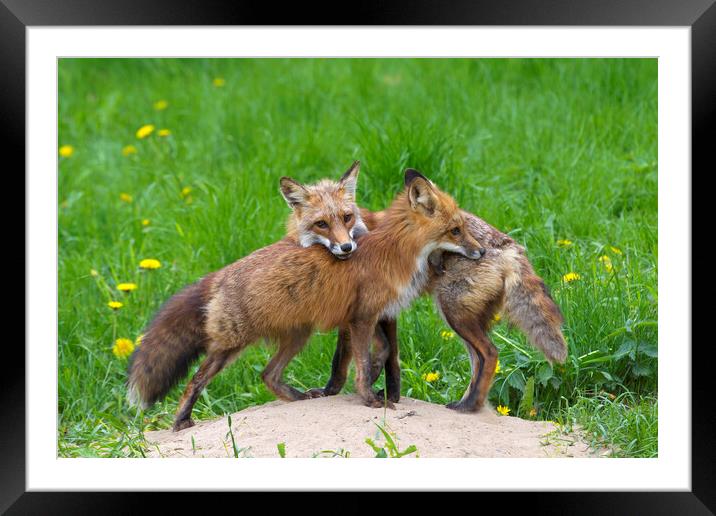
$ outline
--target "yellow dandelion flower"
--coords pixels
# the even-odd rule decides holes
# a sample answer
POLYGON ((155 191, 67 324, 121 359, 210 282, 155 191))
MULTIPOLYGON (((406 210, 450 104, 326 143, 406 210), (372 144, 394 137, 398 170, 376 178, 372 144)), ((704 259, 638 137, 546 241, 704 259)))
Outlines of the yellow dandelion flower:
POLYGON ((566 239, 561 239, 556 242, 559 247, 568 247, 572 245, 574 243, 570 240, 566 239))
POLYGON ((510 408, 506 406, 498 405, 496 409, 498 412, 499 413, 504 416, 507 416, 511 410, 510 409, 510 408))
POLYGON ((71 145, 64 145, 59 148, 59 155, 62 157, 68 158, 72 156, 74 152, 74 147, 71 145))
POLYGON ((122 148, 122 155, 126 157, 137 153, 137 148, 133 145, 127 145, 122 148))
POLYGON ((577 273, 573 272, 569 272, 563 276, 563 280, 566 282, 571 282, 579 279, 582 277, 577 273))
POLYGON ((529 412, 530 417, 535 417, 537 413, 537 412, 536 408, 532 407, 529 412))
POLYGON ((620 249, 613 246, 610 246, 610 249, 614 254, 621 255, 623 254, 621 250, 620 249))
POLYGON ((149 226, 151 222, 150 223, 150 219, 143 219, 141 222, 142 226, 149 226))
POLYGON ((217 77, 213 79, 212 84, 216 87, 222 87, 224 86, 226 82, 224 78, 220 77, 217 77))
POLYGON ((181 191, 181 195, 182 197, 186 197, 192 192, 192 188, 188 186, 185 186, 181 191))
POLYGON ((120 193, 119 197, 121 201, 128 203, 131 203, 132 201, 132 196, 126 193, 120 193))
POLYGON ((117 285, 117 289, 124 292, 130 292, 135 290, 139 287, 134 283, 121 283, 117 285))
POLYGON ((108 307, 115 310, 119 309, 123 307, 123 303, 118 301, 109 301, 108 303, 108 307))
POLYGON ((495 374, 498 374, 501 370, 501 365, 499 360, 498 358, 495 369, 495 374))
POLYGON ((440 335, 444 340, 448 340, 454 337, 454 333, 451 331, 446 330, 442 330, 440 333, 440 335))
POLYGON ((155 127, 153 124, 146 124, 139 128, 136 133, 136 138, 141 139, 145 138, 148 136, 154 131, 155 127))
POLYGON ((153 107, 155 110, 160 111, 165 110, 169 105, 169 103, 165 100, 162 99, 155 102, 154 101, 153 107))
POLYGON ((93 269, 90 270, 90 275, 94 277, 97 277, 99 273, 98 272, 97 270, 93 269))
POLYGON ((171 135, 171 131, 168 129, 164 128, 162 129, 161 129, 157 132, 158 136, 162 137, 166 137, 171 135))
POLYGON ((493 321, 496 322, 500 322, 501 318, 501 314, 500 313, 496 313, 493 318, 493 321))
POLYGON ((139 267, 145 269, 157 269, 161 267, 161 264, 159 260, 153 259, 144 259, 139 262, 139 267))
POLYGON ((143 338, 144 338, 145 334, 140 334, 135 340, 135 346, 138 347, 140 346, 143 338))
POLYGON ((112 349, 113 354, 118 358, 125 358, 129 356, 133 352, 134 348, 134 343, 130 339, 124 338, 120 338, 116 340, 114 345, 112 349))
POLYGON ((430 372, 422 375, 422 379, 429 383, 435 382, 439 379, 440 375, 438 372, 430 372))
POLYGON ((613 266, 610 257, 606 255, 601 255, 598 259, 602 264, 608 272, 612 272, 613 268, 613 266))

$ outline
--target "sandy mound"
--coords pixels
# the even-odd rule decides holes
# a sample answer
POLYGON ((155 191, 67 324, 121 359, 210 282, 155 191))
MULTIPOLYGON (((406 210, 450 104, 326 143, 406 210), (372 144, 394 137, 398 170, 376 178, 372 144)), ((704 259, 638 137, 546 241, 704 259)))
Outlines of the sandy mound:
MULTIPOLYGON (((351 452, 350 457, 375 457, 375 452, 364 440, 370 438, 383 447, 385 440, 374 423, 379 423, 397 436, 397 446, 401 451, 412 445, 416 446, 420 457, 597 457, 576 434, 559 434, 552 423, 498 415, 493 408, 487 407, 475 414, 461 414, 439 405, 403 397, 394 410, 385 410, 363 407, 356 395, 343 395, 288 403, 277 401, 243 410, 232 415, 232 429, 240 457, 279 457, 276 444, 285 443, 286 457, 311 457, 324 450, 351 452)), ((215 420, 198 422, 194 427, 175 433, 170 430, 148 432, 144 435, 151 448, 149 455, 155 457, 234 457, 227 417, 215 420)), ((330 452, 320 456, 332 456, 330 452)))

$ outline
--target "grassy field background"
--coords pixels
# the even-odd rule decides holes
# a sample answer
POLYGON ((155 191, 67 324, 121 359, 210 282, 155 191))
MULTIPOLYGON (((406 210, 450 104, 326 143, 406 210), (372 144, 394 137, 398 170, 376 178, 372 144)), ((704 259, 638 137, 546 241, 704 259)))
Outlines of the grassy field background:
MULTIPOLYGON (((491 334, 500 351, 500 369, 490 394, 491 403, 511 408, 510 415, 583 425, 595 440, 615 446, 615 456, 657 456, 657 61, 652 59, 467 59, 345 60, 341 59, 191 60, 61 59, 59 67, 59 234, 58 450, 59 456, 142 456, 141 429, 169 428, 184 381, 165 401, 142 413, 126 405, 126 359, 112 352, 118 338, 135 341, 160 305, 186 284, 282 237, 288 209, 278 191, 279 176, 288 175, 302 182, 338 176, 357 158, 362 162, 358 188, 358 203, 373 209, 384 208, 401 188, 404 167, 418 168, 472 212, 518 239, 564 312, 569 355, 566 365, 551 368, 518 331, 500 321, 491 334), (152 271, 139 268, 141 259, 158 259, 162 266, 152 271), (129 282, 138 285, 131 293, 119 292, 117 285, 129 282), (136 131, 150 123, 155 129, 140 139, 136 131), (109 301, 121 301, 121 309, 108 308, 109 301)), ((399 322, 403 394, 441 404, 460 397, 469 380, 469 361, 462 344, 439 319, 430 299, 423 298, 402 314, 399 322)), ((274 399, 259 377, 273 349, 256 345, 210 384, 194 408, 195 419, 211 418, 274 399)), ((317 334, 286 370, 287 381, 299 388, 322 386, 328 378, 336 333, 317 334)))

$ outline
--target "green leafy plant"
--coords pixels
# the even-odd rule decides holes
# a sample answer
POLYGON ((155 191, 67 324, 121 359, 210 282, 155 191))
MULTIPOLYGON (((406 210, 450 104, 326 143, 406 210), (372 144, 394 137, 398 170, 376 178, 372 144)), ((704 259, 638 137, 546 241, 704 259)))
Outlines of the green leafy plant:
POLYGON ((376 426, 385 439, 385 444, 381 445, 377 444, 370 438, 366 438, 365 441, 376 453, 375 458, 400 458, 413 453, 417 453, 417 447, 413 445, 408 446, 405 450, 401 451, 398 447, 392 435, 382 426, 374 422, 376 426))

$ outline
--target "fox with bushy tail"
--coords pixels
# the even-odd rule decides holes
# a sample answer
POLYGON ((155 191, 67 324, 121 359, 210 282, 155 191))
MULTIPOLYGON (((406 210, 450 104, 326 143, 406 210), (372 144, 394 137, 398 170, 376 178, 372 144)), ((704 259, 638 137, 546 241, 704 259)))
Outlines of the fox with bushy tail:
POLYGON ((204 329, 206 316, 203 308, 209 300, 208 291, 209 275, 188 286, 167 301, 161 308, 145 332, 140 345, 130 358, 128 384, 128 398, 131 403, 138 405, 145 409, 163 398, 187 373, 190 366, 201 354, 206 352, 208 337, 204 329))
POLYGON ((487 397, 497 364, 497 349, 488 337, 489 328, 494 322, 496 314, 500 314, 525 333, 530 344, 542 352, 549 362, 563 363, 567 355, 567 345, 561 330, 563 319, 560 309, 553 300, 544 282, 535 272, 525 253, 525 249, 511 238, 474 215, 466 214, 468 231, 486 245, 486 253, 481 261, 468 263, 453 254, 445 253, 432 257, 435 274, 429 288, 443 317, 464 342, 471 362, 472 376, 470 384, 461 399, 447 406, 459 411, 475 411, 483 405, 487 397))
POLYGON ((387 318, 393 319, 419 295, 428 279, 428 257, 434 250, 447 250, 478 261, 483 253, 482 245, 466 230, 466 220, 454 199, 416 170, 407 169, 404 174, 404 187, 385 212, 382 222, 362 237, 358 246, 354 240, 362 230, 354 196, 359 165, 357 161, 327 192, 325 183, 318 191, 287 178, 281 180, 282 194, 300 222, 294 229, 299 235, 298 241, 287 238, 258 250, 215 272, 171 298, 152 321, 142 344, 135 352, 129 372, 129 390, 146 406, 159 399, 187 372, 189 364, 202 353, 205 357, 186 387, 176 412, 173 429, 178 431, 192 426, 191 411, 201 392, 216 375, 250 345, 267 340, 276 342, 279 348, 262 373, 264 384, 279 398, 289 401, 307 399, 325 394, 319 389, 302 392, 281 379, 284 368, 304 346, 314 331, 338 328, 348 336, 351 357, 356 365, 356 387, 361 403, 371 407, 393 406, 372 391, 373 371, 370 348, 380 321, 387 318), (304 238, 308 230, 315 234, 304 238))
MULTIPOLYGON (((472 373, 470 383, 460 400, 447 404, 449 408, 464 412, 477 411, 484 405, 496 370, 498 351, 487 335, 489 330, 499 312, 525 333, 530 344, 541 351, 549 362, 563 363, 567 355, 567 345, 561 330, 563 318, 559 308, 553 300, 544 282, 535 272, 525 253, 525 249, 510 237, 474 215, 463 211, 466 222, 466 230, 486 247, 483 256, 479 261, 468 260, 457 254, 439 250, 430 255, 431 274, 423 292, 432 294, 444 321, 462 338, 468 352, 472 373)), ((400 384, 396 322, 392 320, 384 323, 386 337, 385 347, 378 349, 379 359, 385 367, 386 397, 396 403, 400 397, 400 384)), ((349 360, 348 345, 345 336, 339 333, 331 376, 324 392, 329 395, 339 392, 345 382, 349 360)), ((381 220, 384 212, 371 212, 362 208, 362 217, 370 231, 381 220)), ((374 368, 373 379, 377 378, 382 367, 380 363, 374 368)))

